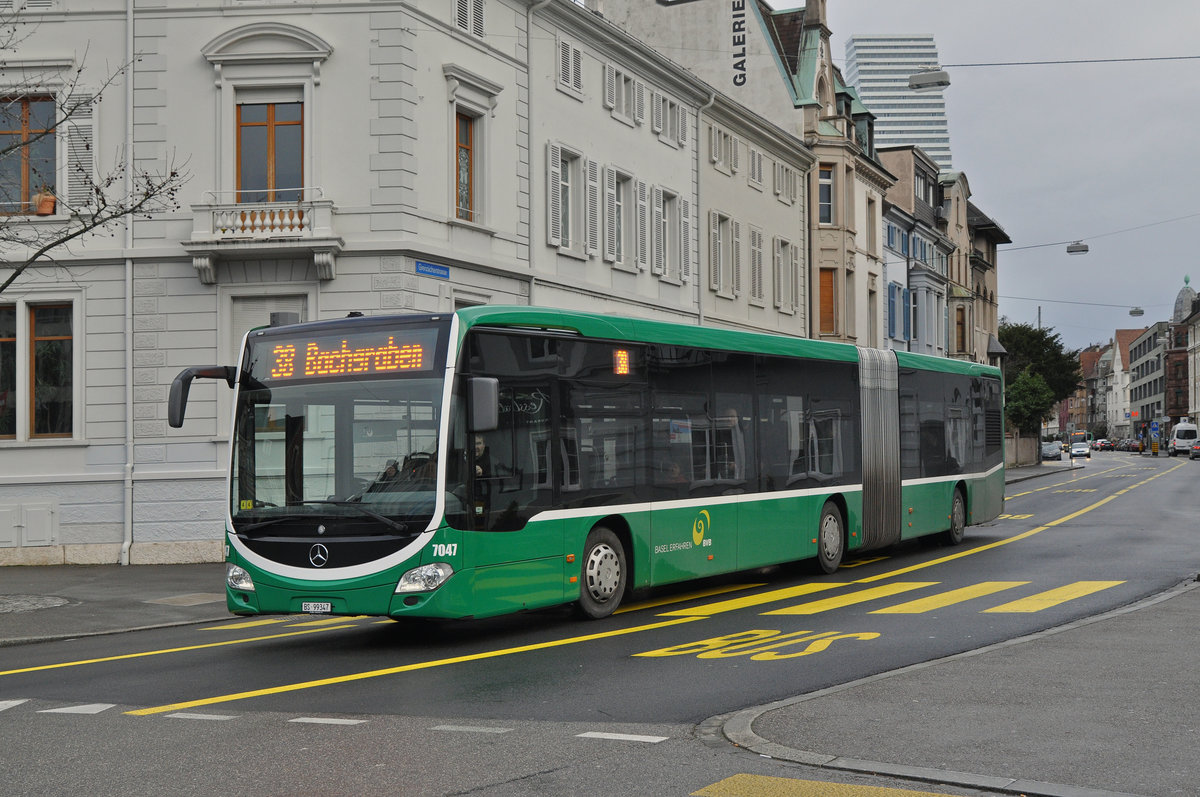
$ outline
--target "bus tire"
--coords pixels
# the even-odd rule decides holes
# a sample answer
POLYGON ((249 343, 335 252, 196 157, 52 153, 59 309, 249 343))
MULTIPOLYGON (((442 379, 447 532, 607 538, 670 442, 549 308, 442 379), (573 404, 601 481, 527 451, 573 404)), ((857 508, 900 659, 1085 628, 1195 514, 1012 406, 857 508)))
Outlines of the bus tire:
POLYGON ((829 501, 823 505, 818 527, 818 542, 817 565, 824 574, 832 574, 837 571, 845 553, 845 527, 841 512, 834 502, 829 501))
POLYGON ((946 545, 954 546, 960 544, 964 540, 966 520, 965 502, 962 491, 956 488, 954 492, 949 518, 951 527, 942 534, 942 542, 946 545))
POLYGON ((600 619, 611 615, 619 605, 625 591, 628 571, 625 552, 621 542, 611 530, 599 526, 591 530, 586 540, 581 568, 581 585, 578 606, 583 615, 591 619, 600 619))

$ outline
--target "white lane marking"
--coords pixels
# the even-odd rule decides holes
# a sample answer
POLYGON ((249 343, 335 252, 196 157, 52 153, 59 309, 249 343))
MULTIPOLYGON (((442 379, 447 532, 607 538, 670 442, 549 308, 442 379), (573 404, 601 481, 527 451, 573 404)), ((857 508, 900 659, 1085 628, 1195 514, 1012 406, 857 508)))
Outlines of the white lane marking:
POLYGON ((218 715, 191 713, 180 712, 166 715, 169 717, 185 719, 201 720, 224 721, 236 719, 236 715, 218 715))
POLYGON ((29 699, 19 699, 15 700, 0 701, 0 711, 3 711, 25 703, 29 699))
POLYGON ((365 723, 368 720, 362 720, 338 718, 302 717, 289 720, 289 722, 300 723, 338 725, 353 725, 365 723))
POLYGON ((652 743, 658 743, 666 740, 671 737, 650 736, 642 735, 622 734, 599 732, 585 732, 577 735, 577 738, 590 738, 610 740, 629 741, 652 743))
POLYGON ((89 704, 42 710, 36 713, 56 713, 79 714, 98 714, 115 706, 115 704, 96 703, 98 704, 89 704))
POLYGON ((438 725, 430 729, 434 730, 455 732, 476 733, 486 733, 499 734, 509 732, 513 728, 470 726, 438 725))

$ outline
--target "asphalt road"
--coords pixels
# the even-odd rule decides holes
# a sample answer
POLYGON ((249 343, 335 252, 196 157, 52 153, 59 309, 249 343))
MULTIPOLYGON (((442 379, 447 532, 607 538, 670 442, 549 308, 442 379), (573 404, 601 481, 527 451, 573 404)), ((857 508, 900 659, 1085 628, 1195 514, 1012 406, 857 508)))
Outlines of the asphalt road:
MULTIPOLYGON (((29 668, 0 682, 0 701, 15 694, 49 705, 116 706, 122 713, 40 714, 35 733, 12 736, 12 756, 53 739, 69 760, 94 763, 101 750, 113 763, 94 793, 138 793, 139 783, 161 783, 170 771, 199 785, 212 779, 196 771, 195 756, 242 769, 261 793, 306 793, 278 789, 284 783, 313 785, 313 793, 450 793, 492 783, 490 793, 519 793, 526 777, 581 793, 594 773, 611 793, 647 793, 639 784, 705 784, 731 766, 727 743, 705 744, 695 728, 707 718, 999 642, 1122 606, 1169 588, 1197 571, 1195 545, 1181 530, 1194 525, 1194 467, 1183 461, 1096 454, 1087 467, 1009 487, 1004 517, 969 529, 964 545, 948 549, 915 542, 850 562, 832 577, 797 567, 771 569, 655 592, 605 621, 583 622, 560 610, 476 622, 399 624, 374 618, 260 618, 0 649, 0 671, 29 668), (623 749, 596 745, 594 733, 659 738, 651 754, 635 740, 609 740, 623 749), (121 763, 154 771, 154 778, 120 780, 121 763), (248 719, 227 735, 218 726, 236 717, 248 719)), ((48 780, 65 770, 44 761, 48 780)))

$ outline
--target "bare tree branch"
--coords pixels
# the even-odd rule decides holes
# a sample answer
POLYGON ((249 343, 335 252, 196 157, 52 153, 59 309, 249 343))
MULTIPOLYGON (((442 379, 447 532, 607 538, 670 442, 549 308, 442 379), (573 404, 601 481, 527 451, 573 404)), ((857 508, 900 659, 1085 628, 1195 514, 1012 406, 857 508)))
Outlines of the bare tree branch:
POLYGON ((66 169, 56 160, 51 160, 52 174, 42 174, 30 164, 29 154, 41 139, 72 134, 78 125, 88 123, 103 94, 129 73, 132 64, 127 62, 95 84, 82 83, 87 52, 62 80, 52 97, 38 86, 41 76, 29 77, 22 69, 19 81, 6 80, 12 67, 3 55, 17 51, 33 34, 18 8, 0 14, 0 116, 10 130, 13 119, 20 120, 24 100, 38 98, 39 102, 54 101, 54 116, 19 140, 11 140, 0 147, 0 175, 17 175, 16 185, 0 185, 0 207, 16 209, 16 214, 0 215, 0 272, 12 270, 0 285, 0 295, 34 263, 56 264, 52 253, 84 235, 107 228, 128 217, 150 217, 155 213, 180 209, 178 193, 191 176, 171 158, 159 172, 132 167, 132 152, 118 152, 117 167, 105 174, 94 174, 91 167, 94 159, 89 145, 71 142, 66 169), (58 210, 52 217, 29 216, 31 196, 21 196, 25 190, 42 192, 48 188, 54 195, 58 210))

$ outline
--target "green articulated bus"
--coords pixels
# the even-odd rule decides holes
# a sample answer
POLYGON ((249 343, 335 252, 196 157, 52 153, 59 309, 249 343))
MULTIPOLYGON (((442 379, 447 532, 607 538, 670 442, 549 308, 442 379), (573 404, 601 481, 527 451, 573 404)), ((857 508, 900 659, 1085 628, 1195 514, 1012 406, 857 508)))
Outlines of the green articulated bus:
POLYGON ((227 602, 234 614, 302 613, 453 618, 482 617, 573 602, 593 619, 610 615, 632 590, 809 558, 830 574, 845 556, 927 534, 958 544, 966 526, 996 518, 1004 493, 1001 373, 997 368, 955 360, 803 339, 531 307, 477 307, 444 314, 355 317, 256 329, 246 335, 239 365, 186 368, 172 384, 168 422, 182 426, 190 383, 197 377, 224 379, 235 391, 226 520, 227 602))

